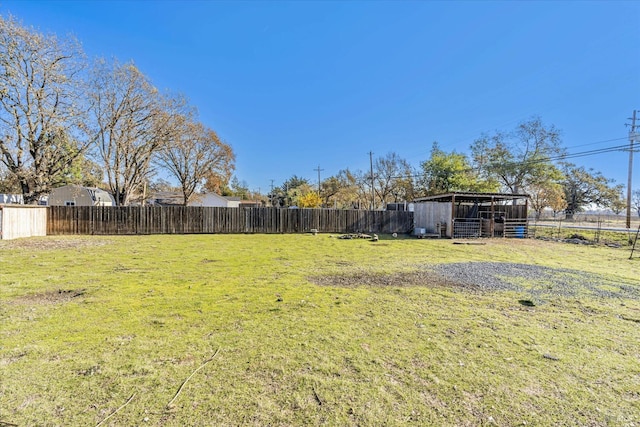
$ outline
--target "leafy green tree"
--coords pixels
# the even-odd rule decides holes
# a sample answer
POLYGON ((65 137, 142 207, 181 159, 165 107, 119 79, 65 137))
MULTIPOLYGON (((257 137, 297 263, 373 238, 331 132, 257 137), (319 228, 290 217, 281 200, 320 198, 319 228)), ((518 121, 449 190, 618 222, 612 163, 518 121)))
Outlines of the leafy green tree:
POLYGON ((448 153, 440 149, 437 143, 434 142, 429 159, 421 163, 422 175, 418 180, 419 185, 423 195, 432 195, 459 191, 468 192, 494 192, 498 190, 499 186, 498 182, 492 178, 482 179, 472 167, 466 155, 454 151, 448 153))
POLYGON ((230 180, 229 188, 232 193, 227 195, 231 196, 240 197, 241 199, 245 199, 250 198, 251 194, 246 181, 241 181, 235 176, 230 180))
POLYGON ((79 154, 76 158, 64 171, 60 179, 59 184, 62 185, 74 184, 89 187, 99 187, 103 186, 104 172, 100 165, 83 154, 79 154))
POLYGON ((299 177, 297 175, 293 175, 292 177, 287 180, 282 184, 281 189, 286 193, 297 188, 301 186, 308 185, 310 184, 309 180, 305 178, 299 177))
POLYGON ((286 194, 286 206, 300 206, 301 200, 308 194, 313 192, 317 194, 317 189, 309 183, 301 184, 294 188, 290 188, 286 194))
POLYGON ((337 175, 328 178, 322 182, 321 189, 321 196, 323 199, 323 203, 326 207, 351 208, 358 206, 359 198, 357 178, 349 169, 339 171, 337 175))
POLYGON ((268 197, 272 206, 282 207, 297 206, 298 198, 307 192, 312 190, 309 182, 306 178, 298 177, 297 175, 293 175, 282 184, 282 186, 275 188, 271 194, 268 197))
POLYGON ((479 173, 487 180, 491 179, 496 180, 509 192, 515 194, 525 192, 530 187, 560 180, 561 173, 558 167, 554 164, 554 160, 565 151, 561 146, 560 131, 553 126, 545 126, 539 117, 521 123, 512 131, 507 133, 497 132, 492 135, 484 135, 473 143, 471 147, 474 165, 478 168, 479 173))
POLYGON ((626 196, 624 196, 622 192, 623 191, 619 192, 617 196, 611 203, 610 208, 612 212, 616 215, 618 215, 626 209, 627 205, 626 196))
MULTIPOLYGON (((332 176, 322 181, 320 194, 323 201, 323 205, 327 207, 332 207, 332 201, 335 201, 335 196, 339 193, 342 188, 343 184, 337 176, 332 176)), ((333 205, 337 204, 337 200, 335 204, 333 205)))
POLYGON ((567 206, 565 210, 567 219, 572 219, 574 214, 581 211, 585 206, 594 205, 603 208, 611 207, 612 203, 615 201, 622 190, 622 185, 612 185, 613 181, 605 177, 599 172, 590 169, 588 170, 583 167, 578 167, 572 164, 565 164, 565 178, 562 184, 564 190, 567 206))

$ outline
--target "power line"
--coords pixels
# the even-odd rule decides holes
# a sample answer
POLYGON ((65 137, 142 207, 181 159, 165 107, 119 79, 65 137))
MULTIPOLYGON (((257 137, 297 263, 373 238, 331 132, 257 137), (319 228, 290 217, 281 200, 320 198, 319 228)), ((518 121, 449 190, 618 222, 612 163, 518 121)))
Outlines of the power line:
MULTIPOLYGON (((528 160, 524 162, 511 162, 514 164, 521 163, 525 164, 577 158, 617 151, 629 151, 628 143, 624 145, 605 147, 601 149, 589 150, 582 152, 573 153, 544 158, 528 160)), ((628 136, 625 136, 581 144, 563 147, 567 149, 585 147, 617 141, 628 140, 628 136)), ((390 177, 391 179, 419 177, 423 176, 425 174, 410 174, 412 175, 394 176, 390 177)), ((373 178, 373 166, 372 157, 374 153, 370 151, 367 153, 370 157, 370 162, 371 174, 369 178, 373 178)), ((460 152, 453 150, 458 154, 465 154, 461 150, 460 152)), ((470 168, 465 171, 472 171, 477 168, 470 168)), ((634 152, 638 152, 638 148, 634 148, 634 152)), ((445 148, 447 144, 443 144, 442 147, 445 148)))
MULTIPOLYGON (((552 162, 564 160, 601 154, 618 151, 626 151, 630 150, 628 144, 620 145, 591 150, 580 152, 565 154, 559 154, 555 156, 544 157, 536 158, 519 162, 505 162, 505 165, 520 165, 525 166, 540 163, 552 162)), ((413 175, 397 176, 391 177, 395 179, 410 177, 414 178, 423 176, 425 174, 415 174, 413 175)), ((469 168, 462 171, 463 172, 471 172, 477 168, 469 168)), ((633 150, 634 152, 639 150, 633 150)))
POLYGON ((566 147, 567 148, 576 148, 588 146, 617 141, 623 140, 627 140, 627 137, 619 137, 621 138, 616 138, 605 140, 595 142, 591 143, 575 145, 566 147))

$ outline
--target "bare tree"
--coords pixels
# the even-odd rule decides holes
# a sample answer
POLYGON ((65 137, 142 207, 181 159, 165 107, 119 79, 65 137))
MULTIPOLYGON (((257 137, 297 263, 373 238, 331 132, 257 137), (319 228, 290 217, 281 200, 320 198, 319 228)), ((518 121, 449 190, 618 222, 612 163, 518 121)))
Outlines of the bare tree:
POLYGON ((101 61, 96 65, 92 79, 93 121, 98 136, 97 154, 103 163, 110 189, 118 205, 127 205, 133 196, 149 178, 152 172, 151 161, 163 145, 175 135, 175 126, 178 113, 185 103, 181 100, 175 100, 163 96, 139 70, 131 63, 121 65, 115 61, 111 64, 101 61))
POLYGON ((640 190, 635 190, 633 193, 632 199, 631 204, 632 202, 632 206, 636 211, 639 217, 640 217, 640 190))
POLYGON ((325 206, 329 208, 333 207, 340 208, 353 208, 362 204, 366 205, 366 198, 362 202, 359 198, 358 176, 347 169, 338 171, 337 175, 328 178, 322 182, 321 189, 321 194, 325 206))
POLYGON ((383 206, 390 202, 397 202, 411 191, 406 188, 406 177, 412 175, 411 167, 407 161, 392 151, 384 157, 377 158, 374 164, 374 188, 376 196, 376 202, 383 206))
POLYGON ((4 164, 0 162, 0 193, 20 193, 20 186, 16 178, 16 175, 11 173, 4 165, 4 164))
POLYGON ((77 41, 70 38, 61 40, 52 35, 44 35, 32 29, 23 27, 12 18, 5 19, 0 16, 0 160, 18 182, 26 203, 36 203, 40 196, 50 191, 76 158, 81 155, 92 141, 86 136, 84 124, 86 119, 81 87, 82 83, 81 74, 84 68, 83 54, 77 41))
POLYGON ((218 136, 213 130, 206 128, 199 122, 195 122, 188 116, 180 116, 174 137, 171 142, 162 146, 158 153, 158 162, 160 166, 166 169, 178 180, 184 199, 185 207, 191 201, 198 187, 202 185, 206 179, 216 176, 223 177, 222 181, 228 181, 234 168, 235 156, 231 147, 220 140, 218 136))

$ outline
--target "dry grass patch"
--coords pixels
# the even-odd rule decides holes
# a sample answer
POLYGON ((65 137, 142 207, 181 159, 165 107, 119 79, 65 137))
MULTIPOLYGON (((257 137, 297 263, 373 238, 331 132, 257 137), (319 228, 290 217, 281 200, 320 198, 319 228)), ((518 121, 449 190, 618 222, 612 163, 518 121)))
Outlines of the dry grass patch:
POLYGON ((471 284, 458 281, 454 279, 446 278, 434 272, 418 270, 419 271, 404 272, 389 274, 378 274, 365 272, 337 275, 312 276, 307 279, 316 285, 346 288, 367 287, 432 287, 463 288, 467 290, 478 290, 479 288, 471 284))
POLYGON ((13 299, 12 302, 16 304, 27 305, 35 305, 58 304, 65 303, 85 295, 87 289, 80 289, 72 290, 74 289, 64 290, 60 289, 55 291, 49 291, 25 295, 13 299))
POLYGON ((79 249, 104 246, 112 243, 104 238, 67 236, 56 236, 58 237, 26 238, 11 240, 0 240, 0 251, 5 250, 24 250, 33 251, 56 250, 79 249))

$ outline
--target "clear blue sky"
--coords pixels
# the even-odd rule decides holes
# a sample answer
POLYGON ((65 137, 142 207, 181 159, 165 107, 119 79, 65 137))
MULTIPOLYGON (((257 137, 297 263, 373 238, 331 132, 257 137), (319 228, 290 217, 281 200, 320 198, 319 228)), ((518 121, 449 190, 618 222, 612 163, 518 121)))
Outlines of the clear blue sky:
MULTIPOLYGON (((628 143, 627 117, 640 108, 640 2, 505 2, 327 1, 323 2, 105 1, 0 1, 0 14, 11 13, 27 25, 60 35, 73 34, 81 41, 89 57, 116 57, 121 61, 133 60, 157 87, 185 94, 199 110, 202 122, 214 129, 237 152, 237 177, 248 182, 250 189, 266 192, 272 183, 279 185, 293 174, 318 182, 315 168, 320 167, 322 180, 344 168, 367 171, 369 167, 369 150, 379 157, 393 151, 416 166, 428 157, 433 140, 449 151, 467 152, 471 143, 484 132, 512 129, 520 121, 536 116, 562 130, 564 145, 572 153, 628 143)), ((618 152, 574 159, 575 163, 600 170, 606 176, 627 185, 628 152, 618 152)), ((636 153, 633 188, 640 188, 640 153, 636 153)))

